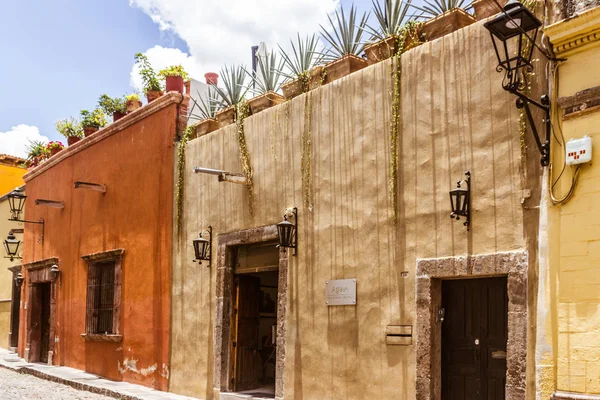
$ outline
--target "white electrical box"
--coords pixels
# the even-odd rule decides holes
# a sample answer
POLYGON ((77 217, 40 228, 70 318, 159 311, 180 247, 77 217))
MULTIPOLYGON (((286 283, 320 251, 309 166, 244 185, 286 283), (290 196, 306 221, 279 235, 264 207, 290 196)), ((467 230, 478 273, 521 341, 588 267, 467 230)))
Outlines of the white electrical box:
POLYGON ((566 144, 566 165, 573 165, 585 163, 592 161, 592 138, 586 135, 582 138, 578 139, 573 139, 569 140, 566 144))

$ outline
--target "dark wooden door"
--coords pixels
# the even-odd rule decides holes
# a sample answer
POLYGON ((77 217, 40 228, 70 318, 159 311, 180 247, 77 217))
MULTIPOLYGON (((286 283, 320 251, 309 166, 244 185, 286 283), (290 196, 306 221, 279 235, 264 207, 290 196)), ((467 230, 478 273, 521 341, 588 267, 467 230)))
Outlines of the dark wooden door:
POLYGON ((442 306, 445 310, 445 316, 442 326, 442 400, 503 400, 505 396, 506 370, 507 321, 508 311, 507 278, 496 278, 442 281, 442 306))
POLYGON ((236 369, 234 387, 234 391, 240 391, 252 389, 259 387, 259 374, 261 367, 260 358, 260 354, 258 350, 259 340, 258 336, 259 320, 259 303, 260 281, 259 277, 244 275, 237 275, 236 301, 235 305, 236 325, 236 342, 234 342, 235 366, 236 369))
POLYGON ((48 362, 49 341, 50 331, 50 298, 51 300, 50 292, 51 288, 49 283, 44 283, 39 285, 41 292, 40 300, 41 300, 40 326, 41 330, 40 355, 40 361, 44 362, 48 362))

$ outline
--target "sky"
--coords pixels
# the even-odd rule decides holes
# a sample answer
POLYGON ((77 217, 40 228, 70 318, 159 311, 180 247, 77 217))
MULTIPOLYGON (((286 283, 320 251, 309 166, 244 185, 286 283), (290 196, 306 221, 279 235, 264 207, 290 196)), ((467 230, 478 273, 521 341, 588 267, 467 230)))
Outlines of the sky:
POLYGON ((80 109, 94 109, 99 96, 104 93, 114 97, 140 90, 140 82, 134 67, 134 56, 138 51, 146 54, 156 70, 175 64, 182 64, 192 77, 203 81, 204 72, 217 71, 225 64, 251 64, 251 46, 265 40, 269 48, 286 43, 299 32, 303 35, 319 31, 319 24, 326 24, 328 14, 341 6, 347 8, 354 3, 360 11, 370 11, 372 0, 188 0, 26 0, 0 2, 0 77, 0 90, 0 154, 4 153, 24 157, 29 140, 52 140, 67 141, 53 128, 56 121, 71 116, 78 117, 80 109))

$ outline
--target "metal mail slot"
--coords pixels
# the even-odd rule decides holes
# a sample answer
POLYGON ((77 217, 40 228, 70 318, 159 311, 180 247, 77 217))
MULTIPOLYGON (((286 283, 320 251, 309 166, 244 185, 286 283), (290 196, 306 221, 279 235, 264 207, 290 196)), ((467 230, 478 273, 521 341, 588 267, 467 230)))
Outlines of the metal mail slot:
POLYGON ((386 344, 391 345, 403 345, 405 346, 412 345, 412 325, 388 325, 386 328, 386 344))
POLYGON ((492 358, 495 359, 506 359, 506 352, 504 351, 495 351, 493 352, 492 353, 492 358))

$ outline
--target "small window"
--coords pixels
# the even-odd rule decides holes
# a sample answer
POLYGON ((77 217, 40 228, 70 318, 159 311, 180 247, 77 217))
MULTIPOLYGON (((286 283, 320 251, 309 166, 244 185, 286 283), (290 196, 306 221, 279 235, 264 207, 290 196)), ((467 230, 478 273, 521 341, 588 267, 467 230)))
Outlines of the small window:
POLYGON ((81 335, 87 340, 107 340, 111 341, 120 336, 120 305, 121 283, 121 268, 123 249, 118 249, 89 255, 81 257, 88 263, 86 314, 86 333, 81 335))
POLYGON ((105 263, 90 264, 88 270, 87 312, 87 317, 86 332, 92 334, 115 334, 113 322, 115 306, 114 296, 115 288, 115 262, 103 262, 105 263))

